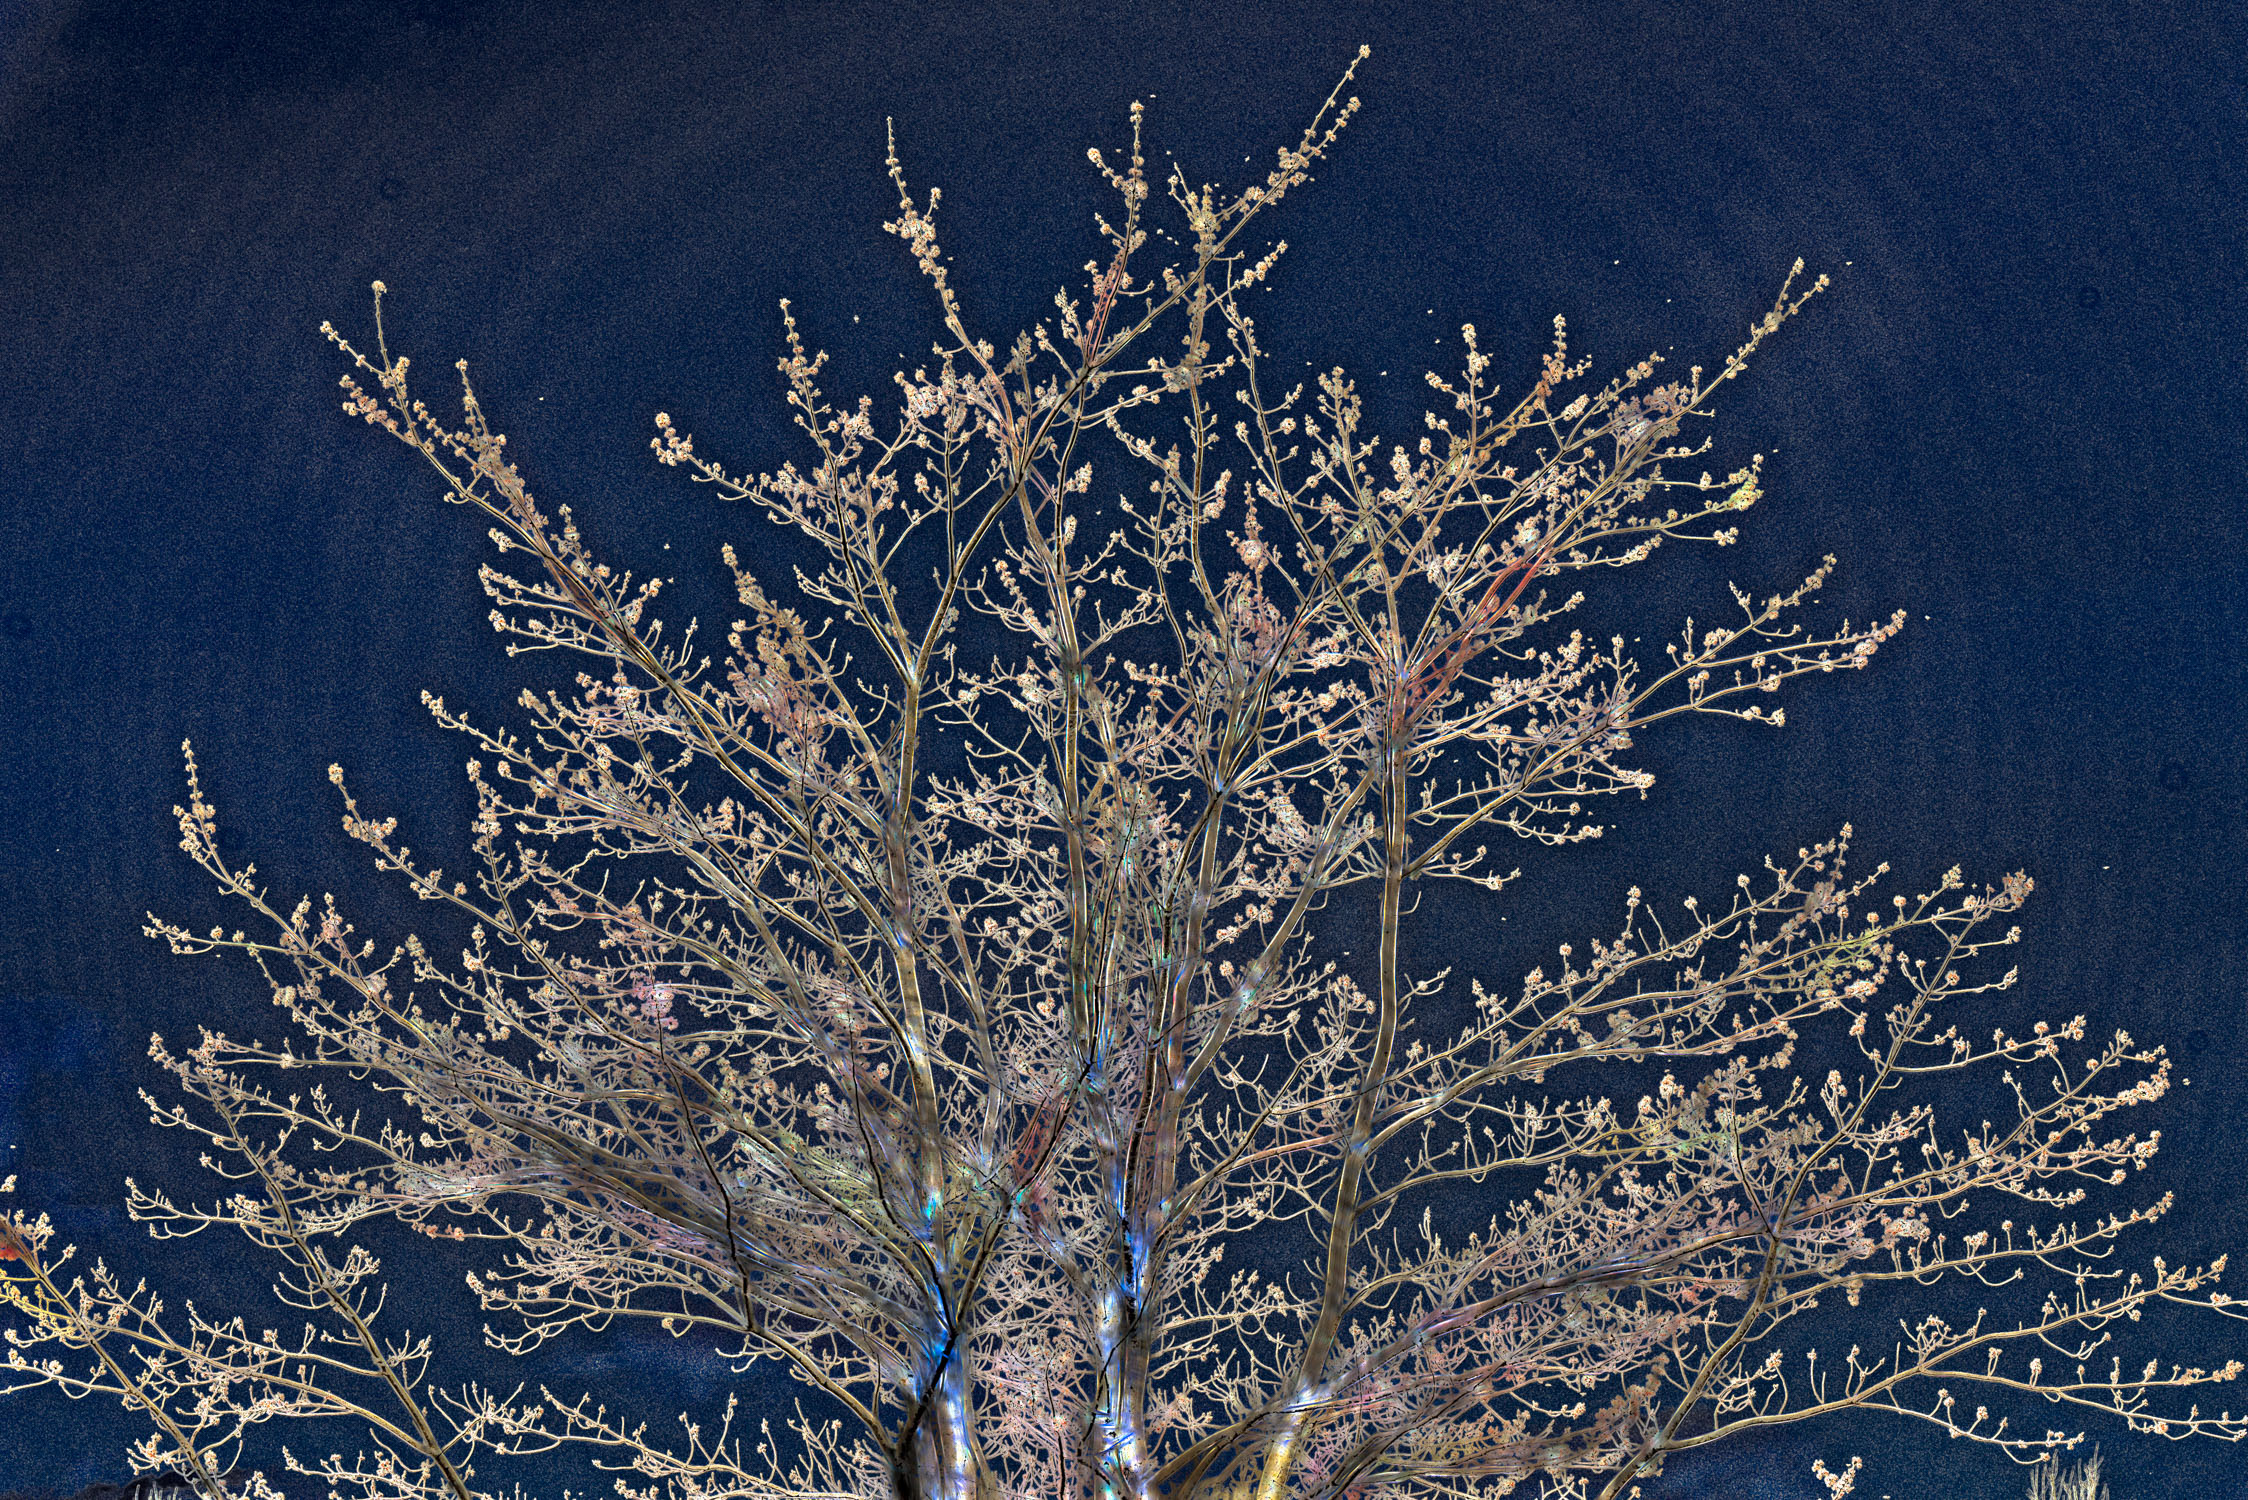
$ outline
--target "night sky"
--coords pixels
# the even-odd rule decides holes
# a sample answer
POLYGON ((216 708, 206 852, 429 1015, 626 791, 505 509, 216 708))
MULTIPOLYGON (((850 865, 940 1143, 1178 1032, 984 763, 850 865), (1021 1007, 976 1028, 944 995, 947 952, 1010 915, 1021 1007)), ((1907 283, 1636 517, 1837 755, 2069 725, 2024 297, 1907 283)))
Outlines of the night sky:
MULTIPOLYGON (((458 358, 543 504, 567 503, 606 562, 672 578, 663 618, 730 619, 721 540, 776 568, 783 541, 648 452, 657 409, 736 473, 797 458, 775 370, 782 296, 832 361, 830 394, 880 393, 939 331, 908 254, 879 228, 896 204, 882 167, 887 117, 914 185, 944 188, 940 220, 973 328, 1005 345, 1096 252, 1090 215, 1109 204, 1084 150, 1122 146, 1130 101, 1148 101, 1151 159, 1231 187, 1268 168, 1365 42, 1361 112, 1329 164, 1255 231, 1293 247, 1255 311, 1276 364, 1349 367, 1385 436, 1417 435, 1424 368, 1456 369, 1459 324, 1475 322, 1505 391, 1526 387, 1559 313, 1597 383, 1648 352, 1717 367, 1800 256, 1835 280, 1718 405, 1716 471, 1765 453, 1765 494, 1736 549, 1683 549, 1597 583, 1589 627, 1661 630, 1722 613, 1725 580, 1773 593, 1834 552, 1841 563, 1814 622, 1910 609, 1911 624, 1866 673, 1790 684, 1784 732, 1696 720, 1642 738, 1654 794, 1607 808, 1600 844, 1524 855, 1521 894, 1459 908, 1435 963, 1510 980, 1565 940, 1609 933, 1627 885, 1673 902, 1854 823, 1858 856, 1916 892, 1956 861, 1976 880, 2031 873, 2022 980, 1976 1026, 2079 1013, 2169 1046, 2190 1084, 2130 1122, 2163 1130, 2163 1152, 2134 1195, 2177 1190, 2176 1213, 2122 1253, 2194 1261, 2248 1246, 2242 817, 2244 302, 2243 13, 2223 4, 1176 4, 485 4, 374 0, 297 4, 0 3, 0 1167, 82 1247, 186 1297, 264 1317, 263 1270, 215 1239, 153 1247, 120 1211, 125 1174, 210 1195, 179 1141, 147 1123, 148 1033, 273 1032, 268 991, 247 963, 175 958, 140 932, 147 910, 197 929, 245 921, 176 847, 187 737, 234 856, 255 861, 276 905, 332 889, 383 953, 408 930, 443 931, 340 832, 329 761, 431 861, 455 867, 467 848, 466 748, 420 708, 423 687, 496 727, 519 687, 568 681, 553 658, 507 659, 474 574, 492 546, 411 453, 344 415, 321 320, 371 342, 370 281, 383 278, 390 348, 413 356, 423 400, 454 417, 458 358)), ((462 1348, 446 1377, 596 1389, 661 1425, 734 1389, 777 1421, 791 1386, 645 1336, 579 1340, 531 1371, 479 1351, 461 1263, 401 1244, 390 1264, 422 1325, 462 1348)), ((2018 1496, 2019 1470, 1921 1423, 1872 1418, 1784 1428, 1680 1462, 1651 1494, 1809 1500, 1811 1459, 1869 1461, 1860 1497, 2018 1496)), ((0 1486, 35 1493, 123 1477, 124 1413, 42 1394, 0 1398, 0 1486)), ((2248 1448, 2134 1437, 2095 1422, 2116 1500, 2239 1492, 2248 1448)), ((548 1458, 479 1466, 494 1488, 607 1493, 608 1479, 548 1458)), ((2248 1325, 2197 1319, 2163 1346, 2190 1364, 2248 1355, 2248 1325)))

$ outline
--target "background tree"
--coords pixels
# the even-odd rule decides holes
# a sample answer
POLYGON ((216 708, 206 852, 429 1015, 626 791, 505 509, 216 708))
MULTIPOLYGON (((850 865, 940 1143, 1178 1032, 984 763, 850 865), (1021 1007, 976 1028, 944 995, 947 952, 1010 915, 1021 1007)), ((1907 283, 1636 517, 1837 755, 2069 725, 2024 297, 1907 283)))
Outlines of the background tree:
POLYGON ((2242 1420, 2160 1402, 2241 1367, 2096 1365, 2111 1324, 2164 1300, 2221 1309, 2212 1267, 2103 1268, 2111 1241, 2170 1200, 2079 1221, 2068 1210, 2154 1155, 2116 1116, 2167 1089, 2164 1054, 2073 1020, 1976 1041, 1947 1010, 2011 982, 1991 966, 2028 879, 1888 898, 1847 867, 1849 828, 1666 922, 1635 888, 1611 933, 1514 982, 1403 971, 1416 893, 1438 881, 1505 890, 1494 830, 1559 846, 1597 835, 1586 802, 1653 782, 1619 759, 1651 724, 1692 711, 1779 725, 1787 679, 1865 665, 1905 618, 1817 631, 1791 621, 1834 564, 1710 627, 1689 622, 1652 667, 1574 627, 1568 577, 1642 563, 1665 541, 1729 543, 1761 494, 1761 460, 1689 480, 1714 395, 1819 288, 1788 282, 1718 372, 1656 384, 1657 355, 1574 397, 1564 328, 1524 397, 1501 404, 1474 336, 1416 445, 1381 447, 1344 372, 1280 389, 1247 308, 1286 248, 1247 249, 1245 226, 1304 182, 1357 108, 1340 90, 1263 181, 1230 196, 1171 177, 1177 255, 1151 273, 1156 227, 1135 107, 1128 162, 1091 158, 1119 197, 1082 292, 1002 351, 970 331, 923 200, 891 157, 900 236, 934 289, 947 337, 899 385, 896 417, 828 403, 791 317, 782 365, 808 454, 757 478, 729 476, 658 413, 656 456, 761 509, 815 559, 784 588, 725 551, 742 609, 720 679, 647 613, 659 589, 597 563, 566 506, 548 520, 463 379, 464 427, 437 423, 378 334, 344 407, 416 448, 529 576, 482 571, 509 648, 590 656, 571 693, 523 694, 531 739, 429 707, 476 740, 476 885, 423 866, 345 791, 346 829, 416 890, 474 923, 455 970, 411 936, 379 964, 330 897, 284 910, 223 856, 190 750, 182 843, 273 935, 150 924, 180 952, 244 951, 266 974, 291 1034, 152 1050, 190 1103, 149 1103, 237 1185, 211 1207, 134 1186, 132 1212, 161 1234, 231 1226, 283 1264, 276 1294, 310 1318, 299 1338, 164 1303, 100 1265, 68 1284, 41 1216, 8 1232, 21 1380, 139 1402, 156 1424, 135 1462, 182 1465, 213 1493, 253 1426, 279 1416, 361 1420, 370 1451, 288 1463, 343 1492, 484 1495, 474 1459, 581 1444, 638 1473, 627 1493, 1323 1497, 1380 1490, 1622 1496, 1671 1455, 1763 1424, 1881 1406, 2029 1455, 2067 1438, 1958 1412, 1952 1384, 2102 1410, 2175 1434, 2241 1435, 2242 1420), (514 1352, 627 1315, 796 1372, 834 1417, 799 1416, 794 1455, 689 1424, 670 1446, 598 1404, 441 1386, 429 1340, 385 1331, 378 1259, 347 1232, 380 1217, 501 1251, 471 1282, 514 1352), (1826 1300, 1835 1340, 1902 1314, 1903 1340, 1820 1367, 1792 1324, 1826 1300), (1429 1207, 1462 1182, 1493 1195, 1489 1229, 1446 1244, 1429 1207), (1950 1277, 2003 1289, 2002 1308, 1949 1321, 1921 1288, 1950 1277), (1146 482, 1097 502, 1090 450, 1109 440, 1146 482), (1986 1078, 2001 1121, 1959 1131, 1936 1114, 1986 1078), (409 1123, 368 1118, 358 1084, 394 1094, 409 1123))
POLYGON ((2112 1500, 2110 1490, 2101 1480, 2100 1454, 2096 1448, 2090 1456, 2077 1464, 2064 1467, 2057 1458, 2050 1455, 2032 1471, 2029 1493, 2030 1500, 2112 1500))

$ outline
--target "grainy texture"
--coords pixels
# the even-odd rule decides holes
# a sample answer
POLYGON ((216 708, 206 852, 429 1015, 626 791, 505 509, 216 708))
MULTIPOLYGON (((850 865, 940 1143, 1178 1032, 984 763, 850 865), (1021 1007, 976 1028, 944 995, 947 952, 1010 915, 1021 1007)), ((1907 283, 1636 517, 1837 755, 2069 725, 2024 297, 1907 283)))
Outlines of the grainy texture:
POLYGON ((1812 630, 1794 622, 1833 564, 1714 627, 1689 622, 1652 667, 1566 626, 1579 592, 1671 543, 1728 542, 1760 491, 1761 461, 1694 477, 1711 399, 1825 282, 1788 282, 1717 372, 1657 384, 1655 356, 1577 395, 1563 328, 1526 396, 1502 405, 1473 332, 1417 447, 1378 451, 1342 369, 1284 391, 1262 363, 1247 302, 1285 246, 1249 251, 1245 226, 1306 182, 1356 108, 1341 88, 1264 181, 1231 196, 1171 181, 1178 233, 1155 228, 1135 109, 1128 161, 1092 157, 1119 197, 1082 290, 1003 352, 967 328, 933 217, 896 164, 898 234, 929 277, 950 340, 899 379, 896 412, 830 405, 792 323, 782 368, 811 456, 754 478, 731 476, 658 414, 656 456, 760 510, 817 559, 784 588, 727 553, 742 608, 719 679, 648 612, 657 591, 597 562, 568 508, 541 510, 464 382, 465 426, 438 423, 380 337, 345 378, 346 408, 418 450, 527 576, 483 570, 508 647, 588 656, 574 697, 523 695, 530 740, 429 708, 478 743, 475 884, 424 867, 345 792, 346 829, 415 888, 476 924, 455 966, 411 938, 378 964, 331 896, 283 910, 225 857, 190 754, 182 847, 257 913, 260 935, 150 923, 180 953, 245 952, 262 968, 293 1036, 153 1047, 187 1102, 149 1100, 160 1122, 201 1135, 237 1193, 207 1208, 135 1185, 133 1214, 163 1232, 227 1225, 269 1254, 301 1335, 163 1301, 96 1266, 73 1281, 43 1216, 1 1234, 17 1381, 136 1401, 153 1420, 135 1463, 179 1466, 213 1494, 256 1426, 283 1417, 361 1421, 365 1452, 288 1458, 335 1493, 400 1498, 506 1493, 506 1455, 573 1443, 630 1467, 629 1496, 1300 1498, 1398 1493, 1623 1497, 1671 1455, 1766 1423, 1876 1405, 2027 1454, 2057 1442, 1951 1393, 2100 1410, 2173 1433, 2242 1434, 2185 1392, 2242 1368, 2093 1363, 2112 1326, 2163 1300, 2234 1314, 2204 1266, 2122 1272, 2098 1259, 2170 1200, 2076 1221, 2082 1184, 2119 1185, 2156 1150, 2120 1118, 2169 1086, 2163 1052, 2071 1019, 1990 1033, 1974 1019, 2028 879, 1884 898, 1846 866, 1849 828, 1668 921, 1635 889, 1610 934, 1507 987, 1472 977, 1461 1026, 1427 1041, 1409 1033, 1448 1000, 1448 975, 1402 972, 1417 887, 1505 888, 1496 833, 1562 845, 1597 835, 1586 804, 1651 782, 1620 759, 1650 725, 1692 711, 1779 725, 1787 680, 1866 666, 1904 618, 1812 630), (787 1452, 686 1424, 670 1443, 596 1403, 443 1386, 439 1349, 403 1330, 356 1227, 381 1218, 498 1249, 474 1286, 513 1351, 624 1315, 794 1370, 821 1401, 787 1452), (1809 1329, 1949 1277, 2008 1289, 1970 1324, 1917 1315, 1891 1350, 1818 1358, 1809 1329), (1448 1244, 1417 1209, 1462 1180, 1495 1195, 1489 1230, 1448 1244), (1379 954, 1345 967, 1321 929, 1363 893, 1379 954), (1311 1236, 1294 1275, 1222 1270, 1293 1225, 1311 1236), (1940 1115, 1948 1075, 1991 1080, 1998 1123, 1940 1115), (1140 468, 1139 492, 1094 499, 1094 448, 1140 468), (396 1122, 342 1101, 361 1080, 395 1096, 396 1122), (1850 1067, 1805 1069, 1809 1033, 1850 1067))

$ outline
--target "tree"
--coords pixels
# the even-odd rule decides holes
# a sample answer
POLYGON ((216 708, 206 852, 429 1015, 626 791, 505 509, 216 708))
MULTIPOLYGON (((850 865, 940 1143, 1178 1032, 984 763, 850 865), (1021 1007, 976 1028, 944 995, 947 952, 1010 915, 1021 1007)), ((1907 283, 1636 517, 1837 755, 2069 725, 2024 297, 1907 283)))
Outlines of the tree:
POLYGON ((1956 1413, 1952 1384, 2114 1413, 2137 1425, 2239 1438, 2244 1420, 2155 1404, 2242 1367, 2091 1368, 2112 1324, 2163 1301, 2231 1310, 2205 1267, 2109 1272, 2097 1258, 2169 1197, 2079 1224, 2066 1211, 2155 1154, 2119 1117, 2168 1088, 2169 1063, 2127 1036, 2088 1046, 2084 1017, 1975 1042, 1959 1009, 2013 981, 1990 971, 2028 878, 1879 899, 1839 834, 1667 920, 1634 888, 1612 932, 1511 983, 1402 969, 1414 891, 1440 881, 1503 892, 1497 833, 1563 847, 1599 834, 1586 805, 1653 784, 1621 759, 1642 732, 1689 712, 1780 726, 1789 679, 1865 667, 1906 616, 1817 632, 1792 621, 1834 564, 1708 628, 1690 621, 1652 667, 1568 624, 1589 581, 1682 542, 1730 543, 1761 494, 1762 460, 1692 480, 1713 398, 1818 290, 1795 270, 1721 370, 1657 384, 1657 355, 1574 397, 1563 323, 1528 393, 1502 404, 1473 330, 1417 445, 1382 448, 1344 371, 1281 390, 1246 306, 1286 249, 1247 250, 1246 228, 1306 181, 1356 111, 1349 76, 1263 181, 1231 196, 1169 180, 1190 250, 1150 273, 1152 201, 1135 105, 1128 161, 1089 155, 1119 199, 1084 289, 1002 351, 974 333, 893 147, 898 235, 933 288, 945 334, 887 414, 830 404, 786 302, 785 375, 806 460, 737 478, 657 413, 656 458, 759 510, 813 557, 787 589, 723 552, 741 603, 720 676, 648 613, 660 589, 599 564, 567 507, 548 520, 463 377, 464 426, 435 420, 377 327, 374 360, 322 325, 353 365, 344 408, 416 449, 526 575, 481 570, 509 649, 590 657, 571 694, 523 692, 530 738, 427 705, 474 741, 476 885, 423 866, 345 789, 344 828, 417 892, 474 924, 455 968, 411 935, 379 963, 331 896, 285 910, 221 854, 190 746, 182 844, 271 934, 149 923, 178 953, 243 952, 261 968, 290 1034, 152 1050, 188 1102, 151 1104, 161 1123, 202 1136, 231 1196, 208 1208, 134 1185, 131 1211, 160 1234, 229 1226, 284 1266, 277 1294, 312 1320, 299 1340, 161 1302, 102 1265, 67 1286, 43 1216, 9 1230, 18 1382, 123 1396, 155 1422, 135 1461, 187 1470, 212 1494, 256 1424, 279 1417, 360 1420, 370 1452, 288 1464, 343 1493, 469 1499, 509 1455, 581 1444, 638 1473, 626 1494, 1303 1498, 1395 1492, 1625 1496, 1673 1455, 1773 1422, 1878 1405, 2028 1456, 2071 1440, 1956 1413), (813 1390, 793 1457, 688 1423, 670 1446, 595 1403, 439 1386, 429 1339, 382 1331, 379 1261, 351 1232, 380 1218, 499 1251, 468 1283, 523 1356, 566 1329, 644 1317, 731 1358, 780 1361, 813 1390), (1848 1334, 1855 1308, 1905 1314, 1897 1350, 1783 1373, 1806 1315, 1848 1334), (1995 1073, 2015 1117, 1945 1144, 1928 1082, 1995 1073), (1923 1286, 1966 1277, 2000 1288, 2041 1267, 2060 1279, 2013 1312, 1946 1322, 1923 1286), (1447 1243, 1427 1205, 1460 1184, 1485 1185, 1489 1228, 1447 1243), (1107 439, 1146 481, 1097 502, 1090 450, 1107 439), (1248 1268, 1286 1231, 1310 1234, 1299 1276, 1248 1268), (361 1113, 355 1080, 393 1096, 404 1123, 361 1113), (1354 969, 1333 950, 1370 927, 1377 957, 1354 969), (1808 1032, 1852 1069, 1807 1070, 1808 1032), (1457 999, 1455 1028, 1411 1035, 1457 999))
POLYGON ((2109 1488, 2101 1482, 2100 1456, 2096 1448, 2090 1457, 2077 1465, 2064 1469, 2056 1457, 2048 1456, 2032 1473, 2029 1494, 2030 1500, 2112 1500, 2109 1488))

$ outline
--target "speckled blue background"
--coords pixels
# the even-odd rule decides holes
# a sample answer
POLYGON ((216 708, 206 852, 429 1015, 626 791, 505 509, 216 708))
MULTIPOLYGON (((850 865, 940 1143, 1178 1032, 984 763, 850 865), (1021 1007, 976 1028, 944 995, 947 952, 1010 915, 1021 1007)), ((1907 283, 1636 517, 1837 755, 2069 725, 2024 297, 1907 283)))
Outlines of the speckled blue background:
MULTIPOLYGON (((770 550, 772 533, 651 460, 650 414, 664 408, 735 471, 792 455, 774 369, 780 296, 835 359, 833 389, 885 391, 892 360, 935 332, 909 259, 878 225, 894 204, 880 166, 887 115, 915 182, 944 186, 946 238, 977 330, 1004 343, 1092 253, 1087 144, 1115 145, 1130 100, 1149 100, 1153 157, 1229 182, 1294 135, 1362 40, 1364 111, 1331 164, 1272 223, 1295 247, 1258 314, 1268 347, 1361 375, 1385 434, 1417 427, 1420 371, 1472 320, 1518 390, 1559 312, 1601 376, 1652 348, 1716 365, 1800 254, 1837 283, 1720 405, 1717 458, 1767 453, 1766 494, 1737 550, 1663 555, 1599 622, 1710 615, 1728 577, 1767 593, 1836 551, 1831 613, 1911 609, 1912 626, 1866 674, 1799 685, 1779 736, 1724 722, 1675 726, 1642 741, 1659 787, 1592 848, 1531 858, 1523 897, 1460 913, 1407 962, 1515 976, 1561 939, 1608 931, 1625 884, 1675 898, 1855 821, 1860 852, 1921 890, 1947 865, 2036 876, 2022 985, 1992 1020, 2080 1011, 2169 1044, 2193 1083, 2156 1107, 2176 1216, 2126 1253, 2194 1260, 2247 1244, 2242 1008, 2244 261, 2241 11, 2221 5, 1185 3, 768 4, 338 0, 316 5, 25 2, 0 11, 0 1147, 23 1192, 88 1249, 217 1304, 264 1282, 216 1239, 158 1252, 121 1221, 121 1177, 194 1174, 136 1101, 150 1030, 270 1029, 272 1010, 248 966, 178 960, 139 932, 146 909, 197 927, 238 920, 175 847, 180 739, 192 736, 232 854, 254 859, 281 905, 301 891, 347 893, 364 934, 441 933, 343 838, 324 766, 337 759, 420 852, 456 865, 465 846, 464 749, 417 706, 424 686, 490 724, 556 664, 504 658, 473 573, 491 548, 403 449, 342 416, 320 320, 368 334, 368 282, 384 278, 392 347, 416 356, 424 399, 449 405, 462 356, 537 495, 571 505, 606 560, 678 578, 665 615, 728 619, 719 540, 770 550)), ((2022 1493, 2005 1461, 1917 1424, 1870 1420, 1785 1429, 1678 1463, 1652 1494, 1809 1500, 1812 1457, 1869 1459, 1862 1495, 1924 1500, 2022 1493)), ((121 1413, 40 1396, 0 1399, 0 1489, 63 1490, 120 1474, 121 1413)), ((669 1414, 716 1400, 732 1377, 680 1345, 622 1338, 569 1345, 544 1375, 669 1414)), ((2248 1491, 2248 1450, 2131 1437, 2100 1431, 2117 1500, 2248 1491)), ((453 1264, 408 1256, 416 1322, 472 1342, 478 1316, 453 1264)), ((608 1483, 545 1458, 483 1477, 547 1496, 608 1483)), ((2248 1327, 2203 1323, 2174 1347, 2201 1364, 2248 1353, 2248 1327)), ((789 1392, 763 1379, 742 1386, 755 1411, 789 1392)), ((478 1356, 454 1377, 513 1378, 478 1356)))

